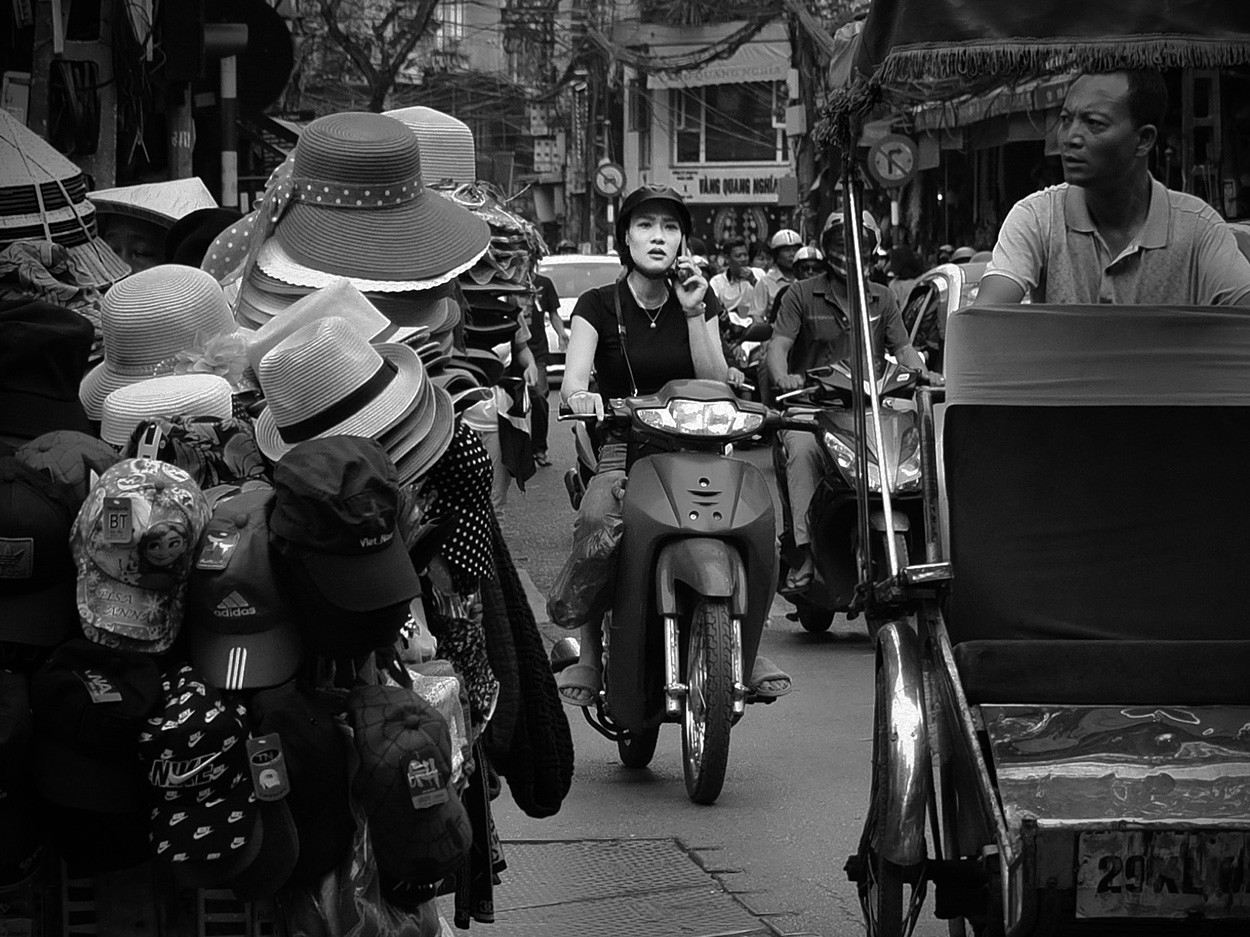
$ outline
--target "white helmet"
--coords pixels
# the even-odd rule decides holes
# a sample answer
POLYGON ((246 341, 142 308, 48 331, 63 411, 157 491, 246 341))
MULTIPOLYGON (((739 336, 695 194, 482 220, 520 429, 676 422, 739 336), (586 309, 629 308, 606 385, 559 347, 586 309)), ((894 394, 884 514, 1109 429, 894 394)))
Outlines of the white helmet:
POLYGON ((783 247, 798 247, 802 245, 802 240, 797 232, 790 229, 781 229, 774 234, 769 243, 769 249, 774 250, 783 247))
POLYGON ((824 256, 820 249, 812 246, 801 247, 796 253, 795 258, 795 263, 806 261, 822 261, 824 256))

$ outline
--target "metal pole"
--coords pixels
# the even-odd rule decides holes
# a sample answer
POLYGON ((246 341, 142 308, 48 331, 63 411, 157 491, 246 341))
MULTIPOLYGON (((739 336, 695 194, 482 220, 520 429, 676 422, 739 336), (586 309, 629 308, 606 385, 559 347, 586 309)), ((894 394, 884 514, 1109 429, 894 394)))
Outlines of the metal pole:
MULTIPOLYGON (((889 469, 885 449, 876 376, 873 367, 874 354, 862 257, 862 215, 858 181, 849 176, 845 186, 848 210, 844 229, 853 249, 854 267, 854 290, 850 294, 858 305, 853 321, 858 324, 859 351, 854 360, 863 362, 859 374, 853 373, 857 386, 868 374, 867 386, 873 420, 874 439, 878 456, 880 485, 885 527, 885 535, 891 576, 897 576, 900 570, 894 534, 891 499, 888 476, 889 469)), ((860 467, 857 499, 860 504, 861 532, 867 527, 868 483, 867 439, 860 435, 857 439, 857 459, 860 467)))
POLYGON ((221 148, 221 205, 225 207, 238 207, 245 212, 251 207, 240 204, 238 189, 238 146, 237 135, 238 113, 237 88, 237 59, 233 54, 222 58, 220 64, 220 89, 221 93, 220 110, 222 143, 221 148))

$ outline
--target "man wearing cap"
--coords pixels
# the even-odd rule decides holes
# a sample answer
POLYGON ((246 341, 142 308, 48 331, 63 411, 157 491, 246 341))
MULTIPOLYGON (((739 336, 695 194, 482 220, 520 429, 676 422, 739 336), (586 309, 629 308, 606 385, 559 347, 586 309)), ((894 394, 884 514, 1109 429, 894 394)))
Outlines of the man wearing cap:
POLYGON ((1197 197, 1169 189, 1151 176, 1148 166, 1167 107, 1167 87, 1157 70, 1124 70, 1078 76, 1069 87, 1060 117, 1058 134, 1066 183, 1039 190, 1016 203, 1003 222, 991 262, 980 284, 976 305, 1020 303, 1028 294, 1034 303, 1090 304, 1098 303, 1212 305, 1250 305, 1250 261, 1241 255, 1227 226, 1213 208, 1197 197))
MULTIPOLYGON (((827 218, 821 238, 827 272, 819 276, 797 282, 782 297, 768 348, 766 362, 771 384, 777 394, 804 387, 804 371, 846 360, 852 353, 852 339, 849 266, 844 247, 844 216, 838 211, 827 218)), ((794 544, 805 557, 789 571, 785 589, 795 592, 806 588, 815 576, 806 515, 824 467, 819 444, 812 433, 791 431, 781 434, 794 544)), ((921 355, 911 346, 897 301, 887 287, 870 281, 865 283, 875 356, 874 372, 879 375, 884 367, 884 353, 888 349, 901 366, 922 372, 926 380, 931 378, 921 355)), ((880 242, 879 228, 869 212, 864 211, 861 238, 865 268, 880 242)))

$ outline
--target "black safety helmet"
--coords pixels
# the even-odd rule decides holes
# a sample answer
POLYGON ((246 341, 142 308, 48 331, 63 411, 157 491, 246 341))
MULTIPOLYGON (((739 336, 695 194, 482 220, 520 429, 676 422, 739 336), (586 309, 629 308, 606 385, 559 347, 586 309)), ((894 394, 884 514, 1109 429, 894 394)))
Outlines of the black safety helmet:
POLYGON ((645 202, 658 201, 670 204, 676 212, 684 236, 689 237, 692 226, 691 215, 680 194, 670 186, 659 184, 647 184, 639 187, 628 194, 622 201, 615 222, 615 243, 622 263, 627 267, 632 267, 632 261, 625 243, 625 235, 633 213, 645 202))

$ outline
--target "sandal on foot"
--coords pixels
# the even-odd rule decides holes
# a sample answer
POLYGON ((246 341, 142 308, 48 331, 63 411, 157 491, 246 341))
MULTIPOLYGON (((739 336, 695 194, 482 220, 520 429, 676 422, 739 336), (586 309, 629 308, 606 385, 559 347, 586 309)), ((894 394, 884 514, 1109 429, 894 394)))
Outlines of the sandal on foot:
POLYGON ((783 595, 789 596, 801 594, 810 587, 814 579, 814 563, 809 553, 800 565, 790 570, 783 586, 779 591, 783 595))
POLYGON ((583 663, 575 663, 566 667, 556 675, 556 685, 562 700, 565 704, 578 707, 589 707, 597 700, 602 689, 602 677, 600 671, 591 664, 583 663))
POLYGON ((552 462, 547 453, 545 451, 541 452, 535 452, 533 458, 536 465, 543 467, 551 466, 552 462))
POLYGON ((749 693, 752 698, 764 702, 770 702, 791 692, 792 686, 790 677, 768 658, 757 655, 751 676, 749 693))

